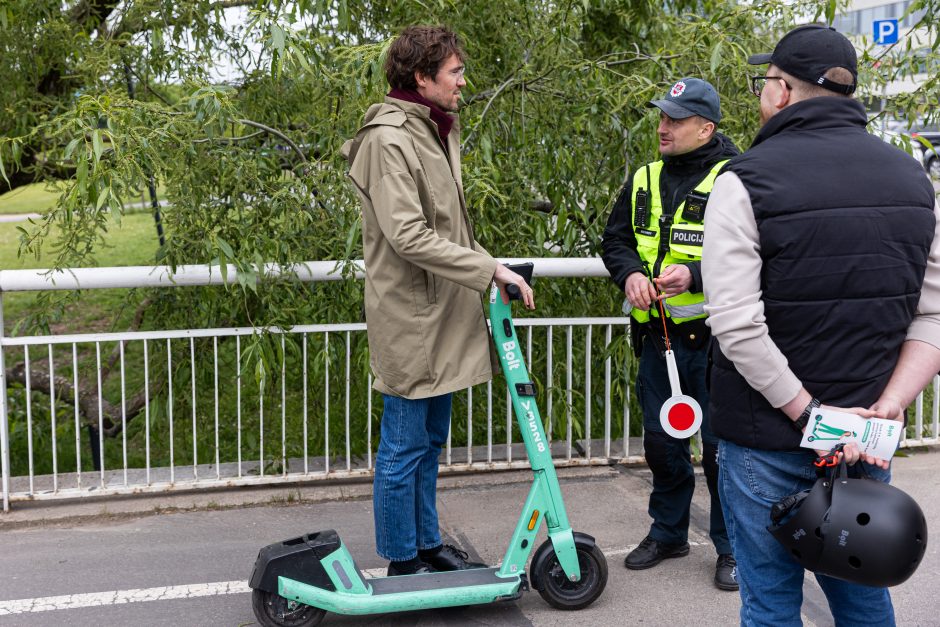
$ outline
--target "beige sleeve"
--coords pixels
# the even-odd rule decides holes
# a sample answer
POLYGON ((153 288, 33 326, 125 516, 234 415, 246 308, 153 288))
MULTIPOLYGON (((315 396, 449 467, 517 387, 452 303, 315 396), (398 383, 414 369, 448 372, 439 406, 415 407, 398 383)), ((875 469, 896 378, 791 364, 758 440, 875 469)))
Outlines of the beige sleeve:
POLYGON ((483 292, 490 287, 496 269, 497 261, 486 253, 462 246, 442 237, 428 226, 417 191, 417 185, 409 172, 404 159, 394 145, 383 149, 385 160, 382 177, 370 187, 369 192, 378 225, 390 245, 400 257, 431 273, 479 292, 483 292))
POLYGON ((705 234, 702 257, 702 276, 706 301, 707 322, 722 351, 752 388, 761 393, 773 407, 781 407, 796 397, 803 385, 790 369, 786 358, 770 337, 764 314, 760 281, 762 265, 758 232, 748 192, 734 172, 724 172, 717 179, 710 195, 705 214, 705 234))
POLYGON ((912 340, 924 342, 940 349, 940 202, 937 202, 934 209, 936 221, 935 229, 920 297, 914 320, 908 329, 907 340, 912 340))

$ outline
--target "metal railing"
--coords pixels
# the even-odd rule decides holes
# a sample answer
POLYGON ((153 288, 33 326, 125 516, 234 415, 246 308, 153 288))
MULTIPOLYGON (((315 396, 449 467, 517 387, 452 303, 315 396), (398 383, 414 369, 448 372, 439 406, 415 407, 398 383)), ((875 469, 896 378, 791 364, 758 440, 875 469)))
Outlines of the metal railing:
MULTIPOLYGON (((4 512, 11 502, 363 477, 372 473, 379 414, 368 366, 353 359, 365 342, 365 324, 298 325, 289 329, 228 328, 9 337, 3 335, 3 293, 21 291, 222 285, 225 279, 217 266, 181 266, 173 273, 166 267, 78 269, 54 274, 39 270, 0 271, 0 449, 4 512), (252 376, 243 369, 243 344, 263 337, 280 344, 280 368, 252 376), (9 395, 5 364, 17 359, 24 385, 9 395), (16 433, 9 433, 11 400, 25 419, 16 433), (11 478, 11 451, 14 445, 21 456, 15 459, 27 472, 11 478), (48 396, 48 405, 32 400, 37 386, 48 396), (114 385, 103 379, 117 367, 114 385)), ((606 353, 615 335, 624 334, 630 319, 616 318, 527 318, 515 320, 533 379, 537 382, 556 466, 594 465, 642 461, 639 433, 630 434, 630 384, 624 385, 606 353)), ((451 430, 441 462, 441 472, 528 468, 507 392, 494 391, 492 381, 456 394, 451 430)), ((534 262, 536 277, 607 277, 600 259, 511 259, 534 262)), ((922 394, 917 399, 913 431, 921 437, 905 440, 904 446, 937 443, 940 379, 934 378, 930 427, 925 431, 922 394)), ((305 282, 344 279, 335 262, 308 262, 287 268, 267 266, 266 275, 292 273, 305 282)), ((234 284, 237 270, 231 266, 226 276, 234 284)))

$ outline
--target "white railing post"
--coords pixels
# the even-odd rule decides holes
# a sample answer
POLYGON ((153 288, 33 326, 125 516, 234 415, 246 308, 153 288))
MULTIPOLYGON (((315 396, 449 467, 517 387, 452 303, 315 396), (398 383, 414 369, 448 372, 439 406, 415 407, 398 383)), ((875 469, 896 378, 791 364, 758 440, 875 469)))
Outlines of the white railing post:
POLYGON ((7 385, 5 370, 5 360, 3 340, 4 336, 3 293, 0 291, 0 465, 2 465, 2 500, 4 513, 9 511, 10 476, 10 449, 8 433, 8 418, 7 385))

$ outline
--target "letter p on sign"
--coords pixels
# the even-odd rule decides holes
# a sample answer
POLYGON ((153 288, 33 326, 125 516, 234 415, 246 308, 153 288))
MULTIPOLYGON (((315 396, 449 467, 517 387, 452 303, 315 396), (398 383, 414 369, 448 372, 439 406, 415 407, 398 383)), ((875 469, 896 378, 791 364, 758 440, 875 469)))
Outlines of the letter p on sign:
POLYGON ((885 20, 877 20, 873 21, 873 34, 875 43, 885 45, 897 43, 899 34, 898 19, 887 19, 885 20))

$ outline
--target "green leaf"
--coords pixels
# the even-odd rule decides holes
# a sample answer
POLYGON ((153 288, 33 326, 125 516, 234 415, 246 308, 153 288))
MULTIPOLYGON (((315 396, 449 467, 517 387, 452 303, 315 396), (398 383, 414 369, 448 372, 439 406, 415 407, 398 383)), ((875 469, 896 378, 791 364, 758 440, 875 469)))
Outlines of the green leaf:
POLYGON ((308 72, 312 72, 313 70, 309 63, 303 50, 297 46, 291 43, 290 50, 293 56, 300 64, 304 70, 308 72))
POLYGON ((81 138, 73 138, 66 147, 66 148, 63 154, 63 159, 67 160, 71 159, 72 155, 79 144, 82 140, 81 138))
POLYGON ((345 257, 350 259, 354 246, 358 243, 359 239, 360 226, 361 224, 360 220, 356 220, 348 231, 346 240, 345 257))
POLYGON ((96 162, 100 161, 103 150, 103 144, 101 136, 101 131, 98 129, 96 129, 92 132, 93 148, 96 162))
POLYGON ((219 270, 224 284, 228 285, 228 265, 226 261, 217 258, 214 262, 217 262, 219 266, 219 270))
POLYGON ((228 260, 235 259, 235 254, 230 244, 224 239, 220 237, 216 237, 216 242, 218 246, 228 260))
POLYGON ((713 75, 717 73, 717 71, 721 64, 722 58, 722 41, 719 40, 712 49, 710 57, 710 70, 713 75))
POLYGON ((274 49, 279 53, 283 53, 285 46, 285 32, 279 25, 272 23, 270 27, 271 42, 274 49))
POLYGON ((100 211, 102 207, 109 197, 110 191, 109 187, 99 191, 96 203, 96 210, 100 211))

